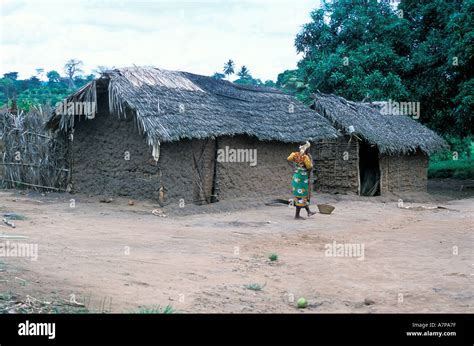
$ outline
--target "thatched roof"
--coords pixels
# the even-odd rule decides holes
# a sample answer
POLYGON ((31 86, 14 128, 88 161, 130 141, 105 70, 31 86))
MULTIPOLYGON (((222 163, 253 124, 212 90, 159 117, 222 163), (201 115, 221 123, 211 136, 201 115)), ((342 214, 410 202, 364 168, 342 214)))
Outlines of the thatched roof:
MULTIPOLYGON (((131 67, 108 71, 100 78, 89 83, 68 97, 66 101, 96 101, 98 93, 105 92, 108 96, 110 113, 123 117, 134 114, 139 131, 146 135, 149 143, 174 141, 186 138, 203 138, 244 134, 256 137, 261 140, 276 140, 286 142, 297 142, 338 137, 339 133, 327 120, 292 97, 276 89, 235 84, 230 82, 185 72, 171 71, 150 67, 131 67)), ((74 127, 74 117, 64 114, 54 112, 46 125, 55 130, 66 131, 74 127)))
POLYGON ((392 154, 413 152, 419 149, 428 154, 429 154, 447 147, 446 142, 438 135, 434 132, 407 115, 401 115, 385 114, 381 113, 379 105, 349 101, 341 97, 320 93, 314 95, 314 109, 328 119, 338 129, 347 134, 351 132, 349 128, 352 125, 355 134, 362 137, 370 143, 377 145, 381 153, 392 154))

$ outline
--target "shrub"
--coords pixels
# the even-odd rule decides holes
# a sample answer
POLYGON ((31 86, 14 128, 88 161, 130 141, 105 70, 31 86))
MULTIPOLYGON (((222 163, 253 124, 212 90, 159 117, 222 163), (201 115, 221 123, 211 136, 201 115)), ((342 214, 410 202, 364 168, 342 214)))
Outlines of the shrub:
POLYGON ((467 179, 474 179, 474 160, 465 159, 463 160, 451 160, 435 162, 431 162, 428 171, 428 178, 444 178, 467 179))

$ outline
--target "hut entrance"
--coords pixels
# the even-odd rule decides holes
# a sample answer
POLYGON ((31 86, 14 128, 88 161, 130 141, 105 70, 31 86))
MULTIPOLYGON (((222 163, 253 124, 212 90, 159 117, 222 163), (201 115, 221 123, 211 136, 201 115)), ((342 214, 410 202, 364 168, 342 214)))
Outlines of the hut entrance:
POLYGON ((211 139, 205 140, 194 140, 192 144, 193 152, 193 203, 198 204, 206 204, 212 202, 212 197, 214 186, 215 172, 215 159, 216 141, 211 139))
POLYGON ((380 177, 379 154, 378 149, 375 145, 371 145, 366 142, 361 142, 359 149, 359 164, 360 186, 359 193, 363 196, 373 196, 380 195, 380 177))

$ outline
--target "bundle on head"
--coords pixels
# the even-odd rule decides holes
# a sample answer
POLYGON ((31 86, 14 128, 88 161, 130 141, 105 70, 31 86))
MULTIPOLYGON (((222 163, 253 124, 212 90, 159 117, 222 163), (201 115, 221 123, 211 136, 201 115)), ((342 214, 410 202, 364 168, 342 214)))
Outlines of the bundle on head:
POLYGON ((300 151, 301 156, 302 155, 310 148, 310 144, 307 140, 306 143, 302 145, 299 147, 300 151))

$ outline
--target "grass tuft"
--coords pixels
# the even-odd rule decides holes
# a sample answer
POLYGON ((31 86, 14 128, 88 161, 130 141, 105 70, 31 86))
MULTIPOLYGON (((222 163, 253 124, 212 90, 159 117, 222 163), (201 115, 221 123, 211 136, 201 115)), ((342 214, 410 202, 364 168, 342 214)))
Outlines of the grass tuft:
POLYGON ((142 314, 171 314, 176 313, 176 310, 170 305, 165 306, 167 307, 162 308, 162 307, 158 305, 159 306, 145 307, 140 307, 137 313, 142 314))
POLYGON ((250 290, 257 291, 261 291, 266 285, 266 283, 262 285, 257 283, 254 283, 246 285, 244 287, 250 290))
POLYGON ((26 218, 25 216, 17 213, 13 213, 14 212, 10 213, 4 213, 3 216, 8 219, 11 220, 25 220, 26 218))

